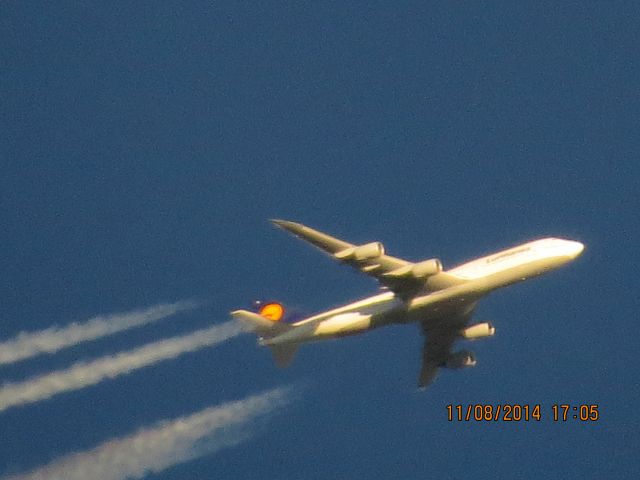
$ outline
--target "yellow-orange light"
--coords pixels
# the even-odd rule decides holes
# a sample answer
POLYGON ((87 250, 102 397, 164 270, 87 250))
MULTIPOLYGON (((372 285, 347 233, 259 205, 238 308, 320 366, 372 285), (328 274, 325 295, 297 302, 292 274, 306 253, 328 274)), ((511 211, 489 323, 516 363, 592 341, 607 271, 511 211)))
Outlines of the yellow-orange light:
POLYGON ((273 321, 279 321, 283 318, 284 314, 284 308, 281 304, 273 302, 275 303, 268 303, 261 307, 259 312, 261 316, 273 321))

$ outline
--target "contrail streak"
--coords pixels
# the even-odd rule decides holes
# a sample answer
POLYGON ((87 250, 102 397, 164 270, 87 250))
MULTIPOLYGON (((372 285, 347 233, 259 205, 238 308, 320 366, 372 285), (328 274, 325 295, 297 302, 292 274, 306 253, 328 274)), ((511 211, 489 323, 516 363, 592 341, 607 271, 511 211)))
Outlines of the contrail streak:
POLYGON ((95 317, 83 323, 75 323, 62 327, 52 327, 38 332, 21 332, 14 338, 0 343, 0 365, 12 363, 46 353, 54 353, 64 348, 95 339, 160 320, 168 316, 197 307, 197 303, 193 301, 182 301, 177 303, 161 304, 146 309, 142 309, 129 312, 95 317))
POLYGON ((146 427, 129 436, 110 440, 90 450, 71 454, 55 460, 47 465, 27 473, 5 478, 5 480, 78 480, 94 479, 109 480, 139 479, 150 473, 157 473, 168 468, 212 453, 222 448, 235 445, 250 437, 252 432, 247 430, 248 422, 259 415, 265 414, 286 403, 290 388, 279 388, 240 400, 205 409, 194 414, 169 421, 165 419, 151 427, 146 427))
POLYGON ((219 325, 195 331, 186 335, 171 338, 148 344, 133 350, 99 358, 89 362, 79 362, 64 370, 56 371, 18 383, 7 383, 0 387, 0 412, 12 407, 39 401, 67 391, 77 390, 100 382, 106 379, 114 378, 144 367, 216 344, 239 334, 241 330, 236 322, 231 321, 219 325))

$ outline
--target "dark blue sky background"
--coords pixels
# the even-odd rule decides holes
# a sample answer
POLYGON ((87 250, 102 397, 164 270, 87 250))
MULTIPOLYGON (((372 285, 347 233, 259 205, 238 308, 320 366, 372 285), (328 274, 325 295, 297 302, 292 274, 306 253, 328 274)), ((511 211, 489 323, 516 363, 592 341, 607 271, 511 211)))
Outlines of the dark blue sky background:
POLYGON ((143 426, 281 385, 304 385, 295 401, 268 422, 253 440, 148 478, 535 478, 628 478, 640 468, 638 333, 638 217, 640 97, 639 8, 635 2, 477 2, 323 3, 312 6, 297 2, 62 2, 5 2, 0 9, 0 220, 0 338, 8 339, 23 331, 195 296, 208 302, 203 308, 161 323, 0 369, 0 380, 11 381, 226 320, 229 311, 261 298, 277 298, 300 312, 311 313, 375 292, 376 283, 342 268, 266 223, 273 217, 297 220, 354 242, 381 240, 391 254, 413 260, 437 256, 448 266, 536 237, 557 236, 584 241, 587 250, 576 263, 542 278, 497 293, 480 303, 476 318, 493 320, 497 336, 471 345, 480 360, 475 370, 443 373, 428 392, 415 392, 422 339, 414 325, 380 330, 358 338, 303 347, 292 369, 279 371, 250 335, 98 385, 0 414, 0 474, 32 469, 64 454, 85 449, 143 426), (448 423, 445 404, 542 403, 544 418, 540 423, 448 423), (554 423, 550 414, 553 403, 599 404, 601 417, 597 423, 554 423))

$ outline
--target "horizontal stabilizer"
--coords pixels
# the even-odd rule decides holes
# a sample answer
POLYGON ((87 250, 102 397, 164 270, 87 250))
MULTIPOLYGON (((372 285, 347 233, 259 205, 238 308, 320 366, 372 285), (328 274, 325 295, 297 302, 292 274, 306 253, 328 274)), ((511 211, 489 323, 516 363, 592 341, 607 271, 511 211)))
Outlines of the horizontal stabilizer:
POLYGON ((293 360, 295 354, 299 347, 299 344, 292 343, 294 344, 288 344, 270 345, 269 347, 271 350, 274 360, 276 364, 279 368, 285 368, 289 366, 293 360))
POLYGON ((249 331, 253 331, 260 336, 269 337, 280 334, 292 328, 290 325, 272 321, 256 313, 245 310, 237 310, 230 313, 238 321, 249 331))

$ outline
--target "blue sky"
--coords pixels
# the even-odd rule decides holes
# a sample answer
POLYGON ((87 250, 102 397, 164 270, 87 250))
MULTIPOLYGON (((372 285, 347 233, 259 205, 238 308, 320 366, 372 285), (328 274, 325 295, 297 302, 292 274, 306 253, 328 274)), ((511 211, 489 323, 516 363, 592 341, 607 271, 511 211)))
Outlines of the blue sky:
POLYGON ((230 444, 194 460, 182 459, 147 478, 304 478, 473 477, 627 478, 640 467, 637 401, 640 391, 637 357, 638 168, 640 107, 637 5, 633 2, 455 3, 355 3, 125 2, 57 2, 46 5, 12 2, 3 5, 0 23, 0 153, 1 249, 4 281, 0 285, 0 341, 9 341, 19 334, 190 299, 200 305, 147 325, 0 367, 0 381, 14 383, 227 322, 229 311, 261 298, 281 300, 296 312, 311 313, 375 292, 377 284, 337 265, 267 223, 273 217, 300 221, 353 242, 382 240, 390 254, 412 260, 439 257, 446 267, 535 237, 558 236, 584 241, 587 250, 577 262, 547 276, 492 295, 480 304, 475 318, 492 320, 497 336, 473 345, 479 366, 465 372, 444 372, 426 393, 415 392, 422 339, 414 325, 384 329, 360 337, 304 347, 290 370, 280 371, 247 334, 98 383, 0 412, 0 476, 28 472, 154 425, 221 406, 267 392, 290 387, 271 404, 255 403, 238 431, 225 427, 193 448, 205 450, 217 441, 230 444), (448 423, 447 403, 540 403, 546 416, 540 423, 448 423), (596 423, 553 422, 549 415, 553 403, 599 404, 602 418, 596 423))

